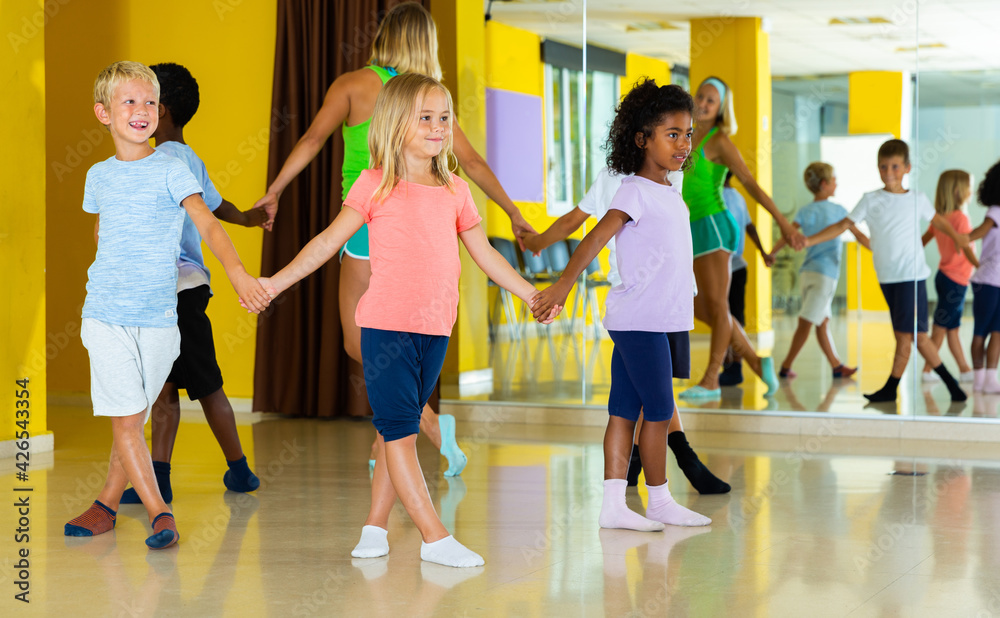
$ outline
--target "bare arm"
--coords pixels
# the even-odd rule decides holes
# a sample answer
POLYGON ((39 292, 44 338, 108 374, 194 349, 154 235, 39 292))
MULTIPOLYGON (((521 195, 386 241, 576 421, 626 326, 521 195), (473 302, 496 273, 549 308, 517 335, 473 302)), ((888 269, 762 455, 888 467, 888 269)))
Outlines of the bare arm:
POLYGON ((853 221, 849 218, 846 218, 825 228, 816 234, 807 238, 807 246, 813 246, 831 240, 837 237, 853 225, 853 221))
POLYGON ((524 247, 536 254, 555 243, 565 239, 582 225, 589 215, 576 207, 574 209, 558 218, 550 227, 540 234, 526 234, 522 236, 524 247))
POLYGON ((922 245, 926 247, 933 238, 933 226, 929 226, 927 230, 923 235, 921 239, 922 241, 922 245))
POLYGON ((507 194, 485 160, 476 152, 456 122, 453 128, 453 150, 459 163, 474 183, 485 192, 487 196, 501 207, 511 220, 513 233, 521 249, 525 248, 520 237, 527 233, 536 233, 533 227, 525 220, 520 211, 507 194))
POLYGON ((978 240, 984 237, 996 224, 992 218, 986 218, 982 223, 969 234, 969 242, 978 240))
POLYGON ((971 245, 964 248, 963 251, 966 257, 969 261, 974 267, 979 268, 980 264, 978 259, 971 245))
POLYGON ((218 219, 225 222, 246 227, 257 227, 268 221, 268 216, 266 212, 263 208, 252 208, 246 211, 240 211, 234 204, 224 199, 221 205, 213 212, 214 216, 218 219))
POLYGON ((769 267, 773 265, 774 259, 771 254, 765 251, 763 247, 756 228, 754 224, 751 223, 746 226, 746 232, 748 236, 758 249, 766 266, 769 267))
POLYGON ((272 228, 280 196, 295 177, 314 159, 330 136, 347 118, 350 111, 350 93, 352 89, 357 88, 360 82, 359 76, 351 72, 337 78, 328 90, 321 108, 305 133, 295 145, 275 179, 268 188, 266 194, 254 204, 254 208, 264 208, 268 216, 268 220, 264 226, 268 231, 272 228))
POLYGON ((852 222, 849 227, 850 230, 860 244, 869 250, 871 250, 870 240, 868 236, 865 234, 852 222))
POLYGON ((751 196, 769 212, 778 224, 783 236, 787 239, 789 244, 797 250, 804 248, 804 236, 790 224, 771 199, 760 187, 751 173, 738 149, 728 137, 720 134, 716 137, 721 150, 721 159, 723 164, 730 169, 751 196))
POLYGON ((531 307, 535 317, 543 316, 548 313, 550 308, 554 306, 565 306, 566 297, 579 276, 607 244, 610 239, 630 220, 629 216, 622 211, 615 209, 610 209, 606 215, 601 219, 591 232, 586 235, 572 255, 562 275, 553 285, 539 293, 537 303, 531 307))
POLYGON ((930 224, 950 237, 955 243, 957 248, 963 249, 969 246, 970 238, 969 234, 958 234, 947 220, 947 219, 936 212, 930 224))
POLYGON ((100 215, 98 214, 95 222, 94 233, 94 237, 95 245, 99 245, 99 233, 100 219, 100 215))
POLYGON ((211 251, 219 260, 238 295, 248 309, 257 314, 268 306, 270 300, 268 295, 256 280, 247 273, 230 239, 221 225, 205 204, 200 194, 193 194, 183 200, 182 205, 192 220, 211 251))
POLYGON ((472 258, 484 273, 499 286, 509 291, 530 305, 538 292, 533 285, 522 278, 496 250, 489 243, 485 233, 480 225, 476 225, 458 234, 472 258))
POLYGON ((307 243, 291 262, 270 278, 261 280, 265 285, 271 287, 276 296, 316 270, 330 259, 364 223, 364 217, 353 208, 345 207, 327 228, 307 243))

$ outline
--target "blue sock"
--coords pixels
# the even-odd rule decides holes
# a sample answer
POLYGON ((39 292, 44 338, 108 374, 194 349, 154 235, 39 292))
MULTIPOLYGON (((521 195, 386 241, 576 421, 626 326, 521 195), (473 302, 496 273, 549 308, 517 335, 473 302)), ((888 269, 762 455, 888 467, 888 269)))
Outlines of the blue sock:
POLYGON ((250 469, 247 463, 245 455, 241 459, 234 461, 227 461, 229 469, 224 475, 224 483, 228 490, 238 492, 248 492, 253 491, 259 488, 260 482, 258 478, 250 469))

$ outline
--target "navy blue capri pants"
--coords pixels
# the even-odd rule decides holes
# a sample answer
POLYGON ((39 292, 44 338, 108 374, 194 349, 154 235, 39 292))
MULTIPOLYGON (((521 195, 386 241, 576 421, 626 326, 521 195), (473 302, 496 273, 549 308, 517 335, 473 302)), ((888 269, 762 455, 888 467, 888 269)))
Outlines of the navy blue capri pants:
POLYGON ((608 331, 614 345, 611 362, 612 381, 608 404, 609 414, 637 422, 641 410, 646 420, 651 422, 668 421, 672 418, 675 405, 673 395, 672 378, 687 378, 690 374, 689 332, 660 333, 640 331, 608 331))
POLYGON ((369 402, 374 413, 373 422, 378 433, 388 442, 418 434, 422 409, 434 391, 443 365, 449 337, 367 328, 361 329, 361 347, 362 361, 369 402))

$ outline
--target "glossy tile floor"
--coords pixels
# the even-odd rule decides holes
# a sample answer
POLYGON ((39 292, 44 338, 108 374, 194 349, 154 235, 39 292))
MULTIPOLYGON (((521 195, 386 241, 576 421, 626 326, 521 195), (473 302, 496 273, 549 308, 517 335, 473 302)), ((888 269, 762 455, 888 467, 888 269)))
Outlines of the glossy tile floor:
MULTIPOLYGON (((465 570, 420 563, 418 533, 398 505, 391 521, 389 557, 355 562, 349 556, 368 508, 367 452, 373 432, 368 422, 313 421, 242 415, 241 439, 263 486, 255 495, 226 493, 221 482, 225 464, 206 424, 186 412, 173 462, 174 509, 182 536, 179 547, 152 553, 142 544, 149 531, 141 506, 122 507, 116 531, 89 540, 63 537, 63 524, 93 499, 103 478, 109 443, 109 425, 81 409, 57 408, 49 411, 57 451, 32 457, 30 606, 14 602, 14 508, 0 508, 0 528, 3 534, 1 616, 811 616, 990 616, 1000 613, 1000 464, 991 445, 940 443, 920 445, 875 440, 704 433, 689 436, 708 466, 734 486, 729 496, 698 496, 669 459, 668 472, 677 501, 713 518, 712 527, 647 533, 598 529, 602 470, 601 429, 507 424, 459 424, 459 438, 471 461, 462 478, 443 479, 444 461, 421 439, 420 454, 434 502, 450 531, 486 558, 486 567, 465 570)), ((639 510, 647 496, 631 489, 628 503, 639 510)), ((4 487, 16 484, 5 465, 4 487)))
MULTIPOLYGON (((836 380, 812 333, 793 366, 799 377, 781 381, 781 388, 774 398, 764 398, 765 386, 744 364, 744 385, 723 389, 721 400, 701 403, 679 401, 681 408, 792 412, 799 411, 857 415, 946 416, 996 420, 1000 396, 972 395, 971 384, 965 385, 970 398, 965 404, 952 405, 946 389, 942 384, 923 385, 912 377, 924 367, 914 348, 910 364, 901 381, 896 404, 869 405, 862 395, 880 389, 890 374, 895 346, 888 314, 880 312, 852 313, 836 316, 831 322, 831 336, 844 364, 860 368, 852 379, 836 380)), ((461 394, 454 388, 443 388, 442 395, 448 399, 466 401, 489 400, 511 402, 605 406, 610 386, 610 361, 613 344, 604 332, 600 339, 593 339, 594 329, 588 326, 586 337, 578 331, 573 335, 567 334, 569 321, 561 318, 547 331, 540 327, 529 331, 529 337, 515 343, 504 336, 492 347, 494 383, 483 392, 461 394)), ((785 359, 798 318, 776 315, 773 322, 774 346, 756 348, 761 356, 774 355, 776 367, 785 359)), ((709 335, 692 335, 691 348, 693 381, 674 381, 678 392, 696 383, 708 362, 709 335)), ((972 318, 965 318, 960 333, 967 358, 972 335, 972 318)), ((957 377, 958 367, 945 344, 940 355, 951 372, 957 377)))

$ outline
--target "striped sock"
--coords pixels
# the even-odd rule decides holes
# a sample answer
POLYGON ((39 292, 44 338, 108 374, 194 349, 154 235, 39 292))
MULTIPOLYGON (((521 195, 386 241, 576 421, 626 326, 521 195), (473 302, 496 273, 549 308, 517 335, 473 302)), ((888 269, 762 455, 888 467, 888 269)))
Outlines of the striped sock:
POLYGON ((177 543, 179 539, 179 535, 173 515, 167 511, 156 516, 153 522, 153 534, 145 540, 147 545, 150 549, 163 549, 171 546, 177 543))
POLYGON ((116 523, 116 512, 97 500, 81 515, 71 520, 65 525, 64 532, 65 536, 74 536, 81 537, 98 535, 113 530, 116 523))

